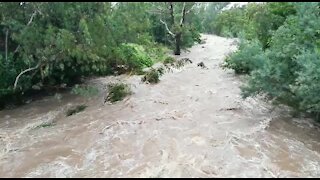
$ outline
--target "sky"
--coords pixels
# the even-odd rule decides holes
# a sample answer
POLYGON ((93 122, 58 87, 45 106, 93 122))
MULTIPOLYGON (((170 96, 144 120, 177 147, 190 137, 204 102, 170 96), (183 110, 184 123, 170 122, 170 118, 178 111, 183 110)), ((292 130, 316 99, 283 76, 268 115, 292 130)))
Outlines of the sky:
POLYGON ((235 4, 240 5, 244 5, 248 3, 249 2, 232 2, 229 4, 234 5, 235 4))
MULTIPOLYGON (((231 3, 222 10, 226 10, 234 6, 243 6, 248 4, 249 2, 230 2, 231 3)), ((263 3, 261 2, 250 2, 251 3, 263 3)))

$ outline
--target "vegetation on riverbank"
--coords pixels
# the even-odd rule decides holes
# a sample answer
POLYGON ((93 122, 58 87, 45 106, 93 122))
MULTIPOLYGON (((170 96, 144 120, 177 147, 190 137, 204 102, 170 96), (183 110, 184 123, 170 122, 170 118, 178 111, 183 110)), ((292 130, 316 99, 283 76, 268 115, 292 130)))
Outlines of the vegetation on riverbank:
POLYGON ((261 93, 265 95, 275 103, 283 103, 288 105, 301 112, 306 112, 313 115, 316 119, 320 120, 320 72, 320 7, 320 2, 309 3, 271 2, 262 4, 252 4, 244 8, 236 8, 221 13, 217 18, 218 34, 228 34, 243 39, 239 46, 239 50, 231 55, 226 60, 225 67, 234 69, 236 73, 245 73, 249 75, 248 83, 242 87, 242 93, 244 97, 253 96, 261 93), (223 23, 223 22, 237 19, 237 21, 230 24, 223 23))
POLYGON ((72 86, 80 82, 83 77, 130 73, 141 73, 143 68, 152 66, 155 62, 162 61, 168 56, 168 48, 177 52, 184 48, 192 46, 194 42, 199 40, 199 28, 193 24, 197 21, 197 5, 193 3, 148 3, 138 2, 134 3, 120 2, 116 3, 106 2, 101 3, 89 2, 85 3, 65 2, 48 3, 44 2, 12 2, 10 3, 0 3, 0 106, 4 107, 7 102, 17 101, 24 101, 21 97, 26 93, 41 90, 53 90, 72 86), (172 12, 167 12, 167 8, 172 8, 172 12), (178 37, 172 36, 172 34, 180 35, 178 37))

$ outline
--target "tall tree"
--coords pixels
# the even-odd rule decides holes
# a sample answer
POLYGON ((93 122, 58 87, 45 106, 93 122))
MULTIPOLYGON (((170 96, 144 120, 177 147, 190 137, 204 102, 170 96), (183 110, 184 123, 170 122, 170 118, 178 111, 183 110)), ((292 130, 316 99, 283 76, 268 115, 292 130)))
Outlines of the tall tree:
POLYGON ((197 4, 194 2, 165 2, 161 4, 158 3, 156 4, 153 12, 159 14, 159 19, 160 21, 164 26, 167 32, 174 40, 175 47, 174 54, 176 55, 180 55, 181 53, 182 37, 184 29, 186 25, 186 22, 187 16, 194 8, 197 4))

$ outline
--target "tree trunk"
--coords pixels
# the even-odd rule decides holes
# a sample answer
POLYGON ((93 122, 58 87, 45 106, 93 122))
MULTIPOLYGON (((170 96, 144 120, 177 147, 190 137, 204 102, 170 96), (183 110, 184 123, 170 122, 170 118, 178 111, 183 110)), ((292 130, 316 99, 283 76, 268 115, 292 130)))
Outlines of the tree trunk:
POLYGON ((181 34, 183 33, 180 32, 176 34, 175 37, 175 47, 176 45, 175 49, 175 53, 173 54, 177 55, 180 55, 181 53, 180 47, 181 45, 181 34))

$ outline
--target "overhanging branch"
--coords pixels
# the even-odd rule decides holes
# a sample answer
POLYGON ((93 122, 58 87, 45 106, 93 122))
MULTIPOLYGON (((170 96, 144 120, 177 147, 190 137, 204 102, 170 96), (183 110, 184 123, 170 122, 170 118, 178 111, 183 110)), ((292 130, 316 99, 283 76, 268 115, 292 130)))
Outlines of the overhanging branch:
POLYGON ((185 14, 187 14, 191 12, 191 11, 194 7, 196 3, 194 4, 193 4, 191 8, 187 11, 186 12, 185 14))
POLYGON ((184 2, 181 14, 180 26, 182 26, 184 22, 186 11, 185 12, 186 8, 186 3, 184 2))
POLYGON ((19 73, 20 74, 16 77, 13 89, 15 90, 19 79, 21 76, 22 75, 30 71, 37 69, 40 65, 40 62, 38 65, 32 68, 29 68, 19 73))
POLYGON ((166 23, 161 19, 160 18, 160 22, 164 24, 168 33, 172 36, 174 37, 175 35, 176 34, 172 33, 168 27, 167 23, 166 23))

